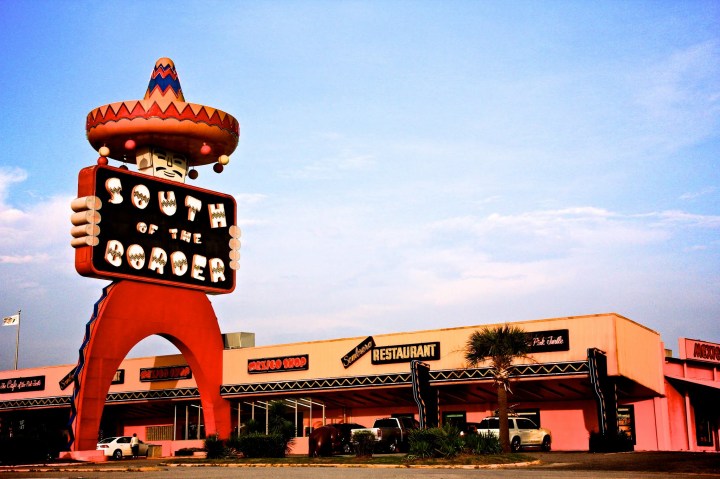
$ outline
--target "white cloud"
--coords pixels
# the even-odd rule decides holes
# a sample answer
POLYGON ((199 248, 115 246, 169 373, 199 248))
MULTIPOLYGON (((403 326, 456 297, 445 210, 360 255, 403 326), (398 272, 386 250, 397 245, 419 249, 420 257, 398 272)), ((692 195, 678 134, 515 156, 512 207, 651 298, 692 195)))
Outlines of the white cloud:
POLYGON ((248 227, 247 236, 253 239, 239 274, 238 292, 217 302, 224 329, 256 331, 261 344, 416 329, 481 323, 480 314, 507 320, 615 311, 629 315, 646 296, 660 295, 669 302, 677 285, 691 283, 694 273, 682 270, 690 254, 706 254, 710 248, 700 249, 691 234, 696 225, 714 225, 714 217, 674 211, 627 214, 600 207, 586 206, 473 216, 459 216, 423 224, 393 223, 391 217, 381 219, 345 205, 306 207, 274 217, 261 228, 248 227), (670 239, 686 246, 676 250, 666 245, 670 239))
POLYGON ((703 188, 697 191, 683 193, 679 198, 681 200, 694 200, 705 196, 714 194, 718 189, 714 187, 706 187, 708 188, 703 188))
POLYGON ((41 254, 36 256, 32 255, 0 255, 0 263, 17 264, 22 264, 35 263, 46 262, 49 257, 45 254, 41 254))
POLYGON ((268 197, 267 195, 258 193, 238 193, 233 195, 236 201, 240 205, 253 205, 261 203, 265 201, 268 197))
POLYGON ((312 161, 297 169, 283 171, 283 177, 301 180, 330 180, 344 178, 350 173, 371 169, 375 164, 373 155, 362 155, 351 152, 345 152, 332 157, 323 158, 312 161))
POLYGON ((0 175, 0 217, 3 221, 0 227, 0 264, 16 264, 45 263, 49 265, 66 266, 71 262, 72 250, 69 244, 70 234, 70 206, 71 196, 55 196, 48 198, 42 198, 22 192, 9 194, 14 185, 26 181, 28 176, 22 169, 16 168, 11 169, 1 168, 0 175), (7 204, 7 199, 10 195, 22 206, 14 207, 7 204))
POLYGON ((637 118, 640 127, 636 131, 641 137, 652 142, 657 152, 661 146, 672 152, 683 146, 691 145, 717 131, 720 113, 720 45, 715 41, 706 41, 675 52, 633 79, 637 84, 637 104, 642 107, 645 116, 637 118))

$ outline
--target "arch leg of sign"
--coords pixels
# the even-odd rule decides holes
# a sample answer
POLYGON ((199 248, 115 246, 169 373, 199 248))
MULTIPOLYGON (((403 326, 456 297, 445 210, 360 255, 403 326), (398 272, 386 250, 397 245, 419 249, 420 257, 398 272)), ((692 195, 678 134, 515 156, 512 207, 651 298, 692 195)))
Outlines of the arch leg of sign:
POLYGON ((92 319, 88 324, 75 375, 71 424, 71 450, 76 451, 95 449, 103 409, 112 379, 128 352, 141 340, 152 335, 159 335, 167 339, 179 349, 190 367, 200 393, 207 435, 218 433, 222 438, 230 435, 230 404, 221 397, 223 344, 218 322, 211 304, 205 293, 193 290, 127 281, 119 281, 106 288, 103 298, 99 301, 92 319))

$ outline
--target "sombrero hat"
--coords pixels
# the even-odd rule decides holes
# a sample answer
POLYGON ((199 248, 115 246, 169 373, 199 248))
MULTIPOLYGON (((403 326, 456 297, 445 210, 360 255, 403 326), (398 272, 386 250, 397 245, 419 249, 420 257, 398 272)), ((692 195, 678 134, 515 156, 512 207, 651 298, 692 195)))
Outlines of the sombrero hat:
MULTIPOLYGON (((118 102, 101 106, 92 110, 87 116, 86 129, 88 141, 102 156, 129 163, 135 163, 135 150, 144 147, 158 147, 186 155, 189 167, 215 163, 226 164, 237 146, 239 138, 239 122, 231 115, 218 109, 185 101, 174 63, 170 58, 161 58, 156 62, 144 99, 118 102)), ((222 171, 222 165, 215 171, 222 171)))

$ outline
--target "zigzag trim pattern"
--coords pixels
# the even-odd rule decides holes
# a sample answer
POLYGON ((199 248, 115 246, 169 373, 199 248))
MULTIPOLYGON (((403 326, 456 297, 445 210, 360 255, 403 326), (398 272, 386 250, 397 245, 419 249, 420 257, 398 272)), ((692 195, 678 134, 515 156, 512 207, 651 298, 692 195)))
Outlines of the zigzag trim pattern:
MULTIPOLYGON (((247 384, 225 385, 221 387, 221 395, 236 395, 290 391, 326 390, 355 388, 369 386, 380 386, 407 385, 411 384, 411 373, 401 373, 399 374, 332 378, 247 384)), ((566 375, 585 374, 589 371, 587 361, 552 363, 516 366, 512 377, 562 376, 566 375)), ((430 381, 436 383, 446 383, 450 382, 489 379, 493 378, 491 368, 471 368, 467 369, 440 370, 430 371, 430 381)))
POLYGON ((182 389, 160 390, 140 391, 112 393, 107 395, 106 403, 124 402, 133 401, 142 401, 168 399, 187 398, 200 398, 199 390, 196 388, 180 388, 182 389))
POLYGON ((0 401, 0 410, 2 410, 36 408, 67 406, 71 403, 71 396, 57 396, 59 397, 37 398, 16 400, 4 401, 0 401))
POLYGON ((410 384, 411 378, 410 372, 401 374, 393 374, 372 376, 350 377, 319 379, 292 381, 283 381, 267 383, 254 383, 225 386, 221 386, 221 395, 226 394, 242 394, 262 392, 295 391, 323 390, 353 388, 361 386, 385 386, 401 384, 410 384))
POLYGON ((163 77, 171 76, 177 80, 177 73, 176 69, 173 65, 169 64, 157 64, 154 68, 151 75, 153 78, 159 75, 163 77))
POLYGON ((515 372, 510 376, 536 376, 563 375, 583 373, 589 373, 588 361, 580 361, 582 362, 560 363, 552 363, 532 365, 515 366, 515 372))
POLYGON ((203 123, 217 127, 239 137, 239 122, 232 116, 219 110, 201 105, 193 105, 198 109, 197 114, 192 107, 192 104, 183 102, 170 102, 165 110, 155 101, 146 109, 145 102, 138 100, 130 100, 117 103, 96 108, 88 114, 86 122, 86 131, 103 124, 123 120, 158 118, 163 120, 172 119, 181 121, 185 120, 197 123, 203 123), (177 105, 183 105, 180 112, 177 105))
MULTIPOLYGON (((125 402, 158 400, 169 399, 193 399, 201 397, 197 388, 183 388, 181 389, 160 390, 125 392, 111 393, 107 395, 106 404, 125 402)), ((23 399, 7 401, 0 401, 0 410, 19 409, 50 407, 59 407, 72 406, 72 396, 59 396, 55 397, 23 399)))
POLYGON ((171 89, 176 96, 179 96, 179 92, 181 92, 181 87, 178 79, 177 74, 174 70, 167 72, 163 70, 162 74, 157 74, 157 68, 151 78, 148 85, 146 96, 147 97, 152 95, 156 89, 160 91, 160 94, 164 96, 167 90, 171 89))
MULTIPOLYGON (((244 384, 221 386, 221 395, 238 395, 265 392, 319 390, 354 388, 365 386, 386 386, 411 384, 411 373, 368 376, 333 378, 296 381, 284 381, 267 383, 244 384)), ((551 363, 516 366, 512 377, 562 376, 566 375, 589 374, 589 366, 586 360, 577 362, 551 363)), ((105 403, 112 403, 201 397, 197 388, 174 389, 109 393, 105 403)), ((459 381, 493 379, 491 368, 471 368, 469 369, 459 369, 430 371, 430 380, 435 383, 445 383, 459 381)), ((7 401, 0 401, 0 410, 37 407, 53 407, 70 405, 74 412, 71 396, 58 396, 58 397, 26 399, 7 401)))
POLYGON ((108 293, 115 283, 113 282, 105 287, 99 300, 95 303, 92 316, 86 324, 85 331, 85 335, 80 349, 78 362, 73 374, 73 379, 74 387, 70 402, 71 410, 70 418, 68 422, 68 431, 69 435, 68 442, 68 446, 72 446, 75 440, 74 431, 74 425, 77 415, 77 409, 76 405, 77 397, 81 389, 80 376, 85 364, 85 351, 90 341, 100 307, 106 298, 108 293))

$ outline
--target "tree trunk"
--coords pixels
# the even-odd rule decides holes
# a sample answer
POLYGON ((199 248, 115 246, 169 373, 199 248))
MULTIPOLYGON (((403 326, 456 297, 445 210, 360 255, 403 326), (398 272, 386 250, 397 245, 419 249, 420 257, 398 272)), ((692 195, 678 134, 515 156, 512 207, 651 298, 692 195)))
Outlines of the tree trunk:
POLYGON ((503 382, 500 382, 497 386, 498 407, 499 427, 499 436, 501 448, 503 453, 507 453, 511 452, 510 444, 509 429, 507 395, 507 391, 503 382))

